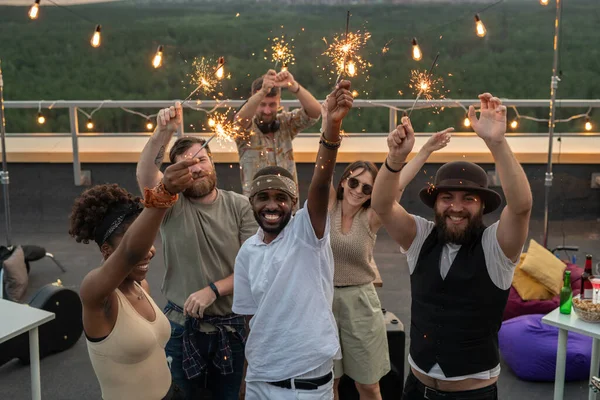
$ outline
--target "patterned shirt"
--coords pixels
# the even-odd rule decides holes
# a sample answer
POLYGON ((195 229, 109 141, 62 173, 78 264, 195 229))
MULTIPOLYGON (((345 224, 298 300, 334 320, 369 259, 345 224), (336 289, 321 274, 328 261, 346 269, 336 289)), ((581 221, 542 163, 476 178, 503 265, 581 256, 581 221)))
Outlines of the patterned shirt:
POLYGON ((292 140, 296 137, 298 133, 308 128, 316 123, 318 119, 309 117, 304 109, 300 108, 292 111, 284 111, 278 114, 277 118, 280 123, 280 129, 271 135, 263 134, 258 128, 254 120, 243 137, 236 140, 240 162, 242 190, 245 196, 249 197, 253 176, 261 169, 268 166, 281 166, 292 174, 297 185, 298 181, 293 152, 292 140))

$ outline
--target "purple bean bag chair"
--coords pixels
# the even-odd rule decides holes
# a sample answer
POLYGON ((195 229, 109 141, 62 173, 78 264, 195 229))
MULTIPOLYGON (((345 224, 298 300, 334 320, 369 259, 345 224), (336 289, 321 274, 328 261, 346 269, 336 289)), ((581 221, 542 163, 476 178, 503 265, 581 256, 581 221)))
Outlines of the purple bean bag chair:
MULTIPOLYGON (((499 332, 499 347, 503 359, 519 378, 528 381, 555 381, 555 376, 558 334, 558 329, 541 322, 543 314, 533 314, 513 318, 504 322, 499 332)), ((566 381, 589 380, 591 356, 592 338, 569 331, 567 343, 566 381)))
MULTIPOLYGON (((507 320, 513 318, 524 315, 535 314, 546 314, 557 308, 559 305, 560 296, 558 295, 551 299, 547 300, 532 300, 524 301, 519 295, 515 288, 511 285, 510 289, 509 296, 503 315, 503 320, 507 320)), ((571 284, 573 292, 573 296, 578 295, 580 291, 580 278, 583 273, 583 269, 573 264, 567 263, 567 270, 571 271, 571 284)))

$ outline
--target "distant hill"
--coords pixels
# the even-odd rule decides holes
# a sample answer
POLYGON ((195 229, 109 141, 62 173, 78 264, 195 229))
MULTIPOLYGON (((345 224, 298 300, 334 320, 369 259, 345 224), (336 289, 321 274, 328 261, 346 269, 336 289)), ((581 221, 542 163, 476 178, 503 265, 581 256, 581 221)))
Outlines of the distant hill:
MULTIPOLYGON (((351 30, 366 29, 373 35, 362 54, 372 65, 367 74, 360 74, 352 81, 361 99, 413 99, 416 93, 408 87, 411 71, 428 69, 436 52, 441 53, 435 75, 443 79, 445 96, 451 98, 474 98, 485 90, 504 98, 549 98, 555 8, 541 6, 537 0, 502 3, 480 14, 489 32, 484 39, 474 34, 473 13, 485 7, 480 4, 424 5, 383 4, 331 6, 265 4, 252 1, 167 3, 162 0, 144 4, 128 0, 111 3, 77 6, 77 12, 91 21, 85 21, 58 7, 44 7, 37 21, 27 19, 25 7, 0 7, 0 56, 3 66, 6 100, 97 99, 183 99, 194 89, 189 77, 195 57, 226 57, 226 72, 232 77, 223 81, 217 95, 221 98, 241 99, 248 96, 250 82, 275 64, 263 58, 270 52, 270 38, 284 34, 294 41, 296 63, 289 67, 294 76, 318 98, 323 98, 333 88, 330 60, 322 55, 326 47, 322 38, 329 40, 344 30, 346 9, 352 11, 351 30), (102 45, 96 50, 88 44, 96 22, 102 25, 102 45), (159 69, 152 68, 150 62, 158 45, 164 45, 164 65, 159 69), (423 61, 417 62, 410 57, 412 37, 417 37, 424 54, 423 61)), ((600 98, 600 51, 597 28, 600 24, 598 0, 572 0, 564 3, 561 43, 561 79, 558 92, 559 98, 600 98)), ((69 131, 68 114, 59 110, 46 111, 50 118, 42 128, 35 123, 36 110, 10 110, 7 114, 8 132, 69 131)), ((96 126, 105 131, 143 130, 144 119, 116 110, 100 110, 94 116, 96 126)), ((388 109, 361 109, 350 116, 347 123, 354 131, 381 132, 388 129, 388 109)), ((433 115, 431 110, 413 112, 412 121, 430 131, 458 125, 464 116, 463 109, 447 109, 433 115)), ((519 129, 542 132, 548 129, 546 124, 522 120, 519 129)), ((546 109, 518 110, 523 113, 542 118, 549 116, 546 109)), ((558 109, 558 117, 588 110, 558 109)), ((576 123, 561 126, 561 130, 582 130, 576 123)), ((194 123, 203 124, 206 115, 198 112, 194 123)), ((600 110, 591 113, 600 126, 600 110)), ((201 93, 195 99, 211 98, 201 93)))

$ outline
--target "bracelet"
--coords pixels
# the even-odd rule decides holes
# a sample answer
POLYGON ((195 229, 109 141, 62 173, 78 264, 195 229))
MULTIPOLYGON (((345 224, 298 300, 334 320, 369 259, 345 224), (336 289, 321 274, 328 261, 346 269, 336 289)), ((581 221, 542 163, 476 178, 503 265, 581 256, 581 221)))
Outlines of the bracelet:
POLYGON ((167 191, 162 181, 160 181, 155 187, 151 189, 146 187, 144 190, 144 198, 141 203, 147 208, 170 208, 176 202, 178 198, 178 194, 173 195, 167 191))
POLYGON ((393 173, 397 173, 401 171, 404 166, 405 163, 402 164, 400 168, 396 170, 391 168, 388 163, 387 158, 386 156, 385 162, 385 166, 389 171, 393 173))
POLYGON ((330 141, 325 138, 323 132, 322 134, 319 143, 320 144, 321 144, 326 148, 330 150, 335 150, 339 148, 341 144, 342 139, 341 138, 337 141, 330 141))
POLYGON ((212 289, 215 294, 217 299, 220 297, 220 293, 219 293, 218 289, 215 284, 211 282, 210 284, 209 282, 209 287, 212 289))
POLYGON ((300 83, 299 85, 298 83, 298 89, 295 91, 288 90, 292 93, 295 94, 296 94, 300 91, 301 87, 300 83))

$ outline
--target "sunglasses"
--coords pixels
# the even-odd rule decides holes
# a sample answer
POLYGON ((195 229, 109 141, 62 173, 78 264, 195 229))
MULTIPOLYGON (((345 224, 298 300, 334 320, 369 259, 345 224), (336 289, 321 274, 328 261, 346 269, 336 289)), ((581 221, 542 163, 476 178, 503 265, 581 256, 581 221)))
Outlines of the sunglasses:
POLYGON ((373 188, 373 186, 368 184, 363 184, 359 182, 356 178, 351 177, 347 179, 348 185, 350 188, 354 189, 358 187, 360 185, 362 185, 362 193, 365 195, 371 195, 373 188))

